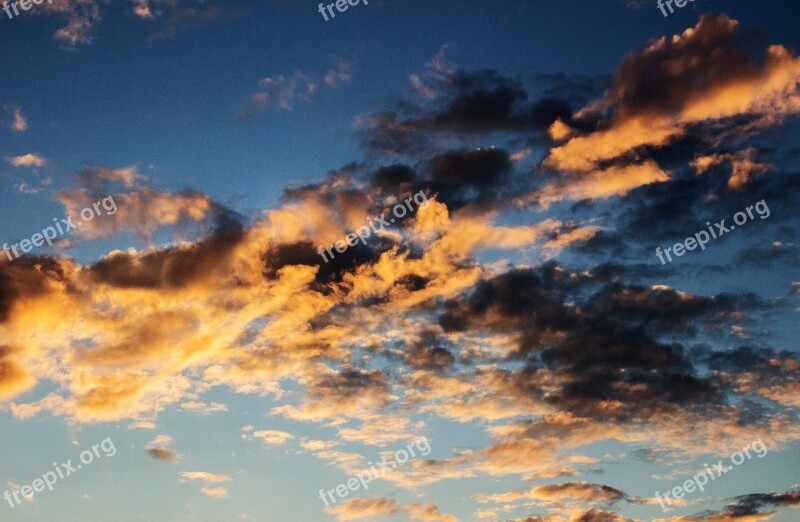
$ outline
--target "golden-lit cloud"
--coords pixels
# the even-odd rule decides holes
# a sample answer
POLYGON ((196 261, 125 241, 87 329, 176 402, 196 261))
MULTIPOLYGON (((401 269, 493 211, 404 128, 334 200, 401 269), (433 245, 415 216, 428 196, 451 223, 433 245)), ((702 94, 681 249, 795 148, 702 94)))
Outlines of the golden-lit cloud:
POLYGON ((278 430, 264 430, 253 432, 252 436, 257 439, 260 439, 264 444, 271 445, 281 445, 289 440, 294 438, 293 435, 287 432, 278 430))
POLYGON ((546 206, 554 201, 608 198, 612 196, 622 196, 638 187, 655 183, 665 182, 670 179, 667 173, 662 170, 654 160, 648 160, 641 164, 610 167, 604 170, 595 170, 582 174, 565 177, 558 181, 547 186, 535 195, 534 199, 546 206))
POLYGON ((739 191, 743 190, 750 181, 767 172, 773 168, 773 165, 762 163, 756 161, 756 150, 751 148, 732 154, 714 154, 696 158, 692 164, 698 174, 703 174, 711 168, 724 162, 730 162, 732 172, 727 185, 730 189, 739 191))
MULTIPOLYGON (((578 119, 609 113, 606 125, 597 130, 581 133, 559 120, 551 125, 548 133, 558 144, 551 149, 542 163, 544 167, 565 173, 563 177, 544 187, 532 198, 543 203, 564 199, 604 198, 624 194, 639 186, 670 179, 653 159, 632 163, 629 159, 645 148, 662 148, 685 136, 691 125, 745 116, 755 119, 753 130, 778 123, 788 116, 800 112, 800 60, 781 45, 768 46, 763 61, 753 63, 732 44, 739 35, 738 23, 723 15, 702 17, 696 26, 671 37, 663 37, 653 42, 642 51, 631 53, 618 68, 613 87, 608 90, 604 99, 596 101, 575 114, 578 119), (605 166, 610 161, 616 165, 605 166)), ((753 177, 764 173, 770 167, 754 162, 750 152, 723 154, 696 159, 696 167, 701 170, 725 160, 731 161, 733 172, 729 184, 730 189, 739 190, 753 177)))
POLYGON ((226 498, 230 495, 226 487, 204 487, 199 490, 205 495, 212 498, 226 498))
POLYGON ((340 505, 327 508, 325 511, 336 517, 336 520, 346 521, 353 520, 361 520, 384 515, 390 515, 399 511, 401 507, 397 500, 391 500, 378 497, 363 498, 344 500, 340 505))
POLYGON ((30 153, 19 156, 5 158, 9 164, 15 167, 43 167, 47 162, 44 158, 34 153, 30 153))
POLYGON ((208 483, 216 483, 227 482, 231 480, 229 476, 221 474, 215 474, 207 472, 198 471, 194 472, 181 472, 180 475, 182 477, 189 480, 201 480, 208 483))
POLYGON ((450 514, 441 513, 435 504, 413 504, 406 507, 407 514, 413 519, 429 522, 458 522, 458 519, 454 516, 450 514))

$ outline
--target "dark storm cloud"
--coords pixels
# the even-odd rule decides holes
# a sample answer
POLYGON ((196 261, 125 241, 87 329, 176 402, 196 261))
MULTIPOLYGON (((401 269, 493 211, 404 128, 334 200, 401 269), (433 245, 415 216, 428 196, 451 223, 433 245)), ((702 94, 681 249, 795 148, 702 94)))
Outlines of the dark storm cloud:
POLYGON ((293 243, 281 243, 268 247, 263 256, 263 260, 265 268, 265 274, 268 279, 276 279, 278 271, 286 266, 299 265, 318 266, 322 261, 314 245, 311 241, 301 241, 293 243))
POLYGON ((118 252, 108 256, 88 268, 89 273, 97 282, 125 288, 180 288, 204 278, 211 274, 223 269, 225 256, 243 239, 245 227, 242 222, 242 216, 224 207, 218 205, 215 209, 213 220, 213 230, 208 237, 187 247, 176 246, 153 252, 140 255, 118 252))
POLYGON ((558 119, 571 123, 574 107, 554 93, 532 100, 520 79, 504 77, 492 69, 472 72, 457 70, 445 76, 437 85, 438 101, 430 106, 420 106, 407 99, 403 100, 395 110, 373 114, 366 120, 367 126, 360 134, 363 146, 370 151, 392 154, 417 154, 426 150, 438 133, 453 133, 463 135, 477 135, 497 133, 517 133, 531 139, 530 133, 539 133, 542 137, 549 126, 558 119))
POLYGON ((366 128, 359 133, 362 147, 369 151, 382 155, 391 156, 402 154, 416 154, 421 153, 429 147, 429 136, 419 128, 413 120, 406 119, 396 111, 387 111, 370 115, 365 121, 366 128))
POLYGON ((765 348, 755 348, 747 346, 743 346, 735 349, 723 352, 712 352, 708 346, 698 347, 694 352, 702 362, 708 365, 711 369, 728 372, 742 372, 755 367, 767 364, 771 358, 775 355, 771 349, 765 348))
POLYGON ((401 164, 392 165, 378 168, 371 176, 371 180, 373 185, 385 190, 391 190, 397 187, 412 183, 416 178, 416 172, 409 166, 401 164))
MULTIPOLYGON (((377 216, 384 207, 380 202, 384 196, 402 199, 421 192, 444 203, 451 212, 467 205, 485 206, 487 210, 509 205, 512 196, 524 193, 531 182, 529 175, 516 171, 508 151, 500 148, 491 147, 471 150, 463 149, 453 149, 420 161, 415 167, 400 163, 378 167, 371 171, 365 165, 352 163, 330 173, 324 182, 284 189, 284 199, 289 202, 304 201, 316 201, 335 208, 349 208, 369 202, 374 202, 368 210, 377 216), (369 183, 371 190, 363 187, 362 183, 369 183)), ((415 214, 416 207, 394 224, 400 226, 415 214)))
POLYGON ((790 405, 796 403, 796 393, 793 388, 794 384, 800 380, 800 358, 797 354, 786 351, 777 351, 770 348, 756 348, 749 346, 741 346, 735 349, 724 351, 713 351, 707 346, 698 346, 691 351, 698 362, 706 365, 713 371, 718 382, 722 383, 738 376, 746 376, 738 386, 740 392, 753 392, 763 397, 752 400, 746 399, 739 403, 741 422, 748 425, 752 419, 762 417, 765 411, 776 408, 774 404, 766 403, 760 399, 767 398, 779 404, 790 405))
POLYGON ((728 521, 741 520, 769 520, 774 512, 761 511, 765 508, 786 507, 795 507, 800 506, 800 492, 794 491, 787 492, 759 493, 743 495, 734 498, 734 502, 727 505, 725 511, 718 511, 706 510, 694 516, 684 517, 677 519, 682 522, 700 522, 708 520, 723 520, 728 521))
POLYGON ((448 348, 449 343, 438 335, 433 331, 427 331, 422 333, 420 340, 414 343, 404 354, 405 362, 415 369, 422 369, 440 372, 447 370, 455 362, 455 358, 448 348))
POLYGON ((430 177, 433 181, 448 184, 458 184, 470 187, 486 187, 505 183, 512 168, 512 163, 506 151, 492 148, 472 151, 462 150, 448 152, 433 159, 428 167, 430 177))
POLYGON ((735 497, 735 502, 725 507, 732 513, 739 516, 758 513, 760 509, 765 508, 792 506, 800 506, 800 492, 795 491, 783 492, 761 493, 749 494, 735 497))
POLYGON ((492 69, 474 72, 456 71, 448 76, 443 82, 446 100, 443 106, 419 122, 422 127, 440 130, 448 130, 466 133, 477 133, 513 130, 536 130, 543 131, 558 118, 570 120, 572 112, 570 105, 556 96, 545 97, 530 103, 528 101, 528 94, 519 79, 505 78, 492 69))
POLYGON ((664 287, 649 288, 615 282, 602 282, 608 278, 587 274, 572 274, 551 263, 537 269, 515 270, 478 283, 469 296, 448 301, 440 318, 440 327, 449 332, 476 332, 485 330, 512 335, 516 340, 515 356, 525 359, 529 371, 518 372, 513 379, 516 389, 564 409, 584 415, 608 415, 596 407, 599 402, 619 401, 622 405, 615 415, 625 417, 681 408, 695 409, 724 404, 723 385, 715 379, 700 377, 690 356, 681 344, 662 340, 665 336, 691 338, 697 335, 699 326, 715 329, 732 320, 738 313, 762 309, 766 306, 756 296, 723 294, 709 297, 693 296, 664 287), (536 384, 536 368, 546 368, 559 377, 560 389, 545 396, 536 384))
POLYGON ((301 265, 317 267, 316 282, 314 289, 327 294, 329 290, 324 284, 334 282, 341 282, 345 274, 355 271, 359 266, 376 262, 382 253, 392 248, 395 243, 379 238, 369 238, 367 245, 359 243, 349 247, 342 253, 336 252, 336 256, 325 262, 318 252, 318 248, 310 241, 301 241, 289 243, 277 243, 268 247, 262 258, 264 269, 264 276, 269 280, 276 280, 278 276, 278 271, 287 266, 301 265))
POLYGON ((748 82, 761 76, 763 68, 748 51, 747 37, 742 35, 737 29, 737 23, 724 15, 702 16, 692 36, 671 44, 667 41, 660 45, 651 45, 646 51, 630 53, 618 67, 613 85, 608 94, 609 100, 613 101, 621 115, 657 113, 675 113, 682 109, 700 93, 704 94, 715 89, 719 85, 748 82))
POLYGON ((156 448, 152 448, 145 450, 149 455, 155 459, 169 462, 174 461, 178 457, 178 453, 168 448, 158 447, 156 448))
POLYGON ((346 367, 334 374, 325 375, 316 377, 310 385, 310 395, 319 400, 329 400, 333 398, 349 398, 372 392, 385 392, 389 385, 389 378, 387 374, 378 370, 363 370, 352 367, 346 367))
POLYGON ((527 93, 518 80, 504 78, 494 71, 485 70, 469 73, 460 70, 451 74, 442 82, 448 89, 445 94, 448 99, 436 112, 419 121, 420 126, 436 129, 466 132, 484 132, 507 128, 521 119, 524 105, 527 100, 527 93))
MULTIPOLYGON (((592 269, 593 276, 600 282, 608 283, 612 282, 625 280, 631 282, 637 282, 650 281, 654 279, 663 280, 675 274, 674 268, 667 266, 654 266, 642 263, 628 264, 626 265, 613 262, 606 262, 598 265, 592 269)), ((580 251, 580 247, 576 250, 580 251)))
POLYGON ((452 150, 435 157, 425 167, 426 179, 419 182, 419 186, 423 186, 439 200, 447 205, 449 209, 456 210, 468 204, 475 204, 496 202, 499 204, 510 196, 518 182, 512 180, 513 165, 507 152, 501 149, 492 148, 469 151, 465 150, 452 150))
MULTIPOLYGON (((353 246, 349 246, 343 253, 335 252, 335 257, 327 262, 320 263, 316 277, 316 281, 320 283, 335 282, 341 282, 345 274, 354 272, 359 267, 363 265, 371 265, 378 261, 382 253, 392 250, 397 245, 391 240, 375 236, 371 236, 365 245, 359 242, 353 246)), ((408 248, 401 247, 399 252, 408 253, 408 248)))

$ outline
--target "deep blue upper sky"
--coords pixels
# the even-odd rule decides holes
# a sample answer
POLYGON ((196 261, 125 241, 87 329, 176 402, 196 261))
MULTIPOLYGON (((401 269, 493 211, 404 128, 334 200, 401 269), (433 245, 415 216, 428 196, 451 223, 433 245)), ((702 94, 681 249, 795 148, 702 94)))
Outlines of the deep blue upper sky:
MULTIPOLYGON (((130 16, 128 4, 118 2, 102 11, 103 20, 93 29, 94 44, 65 51, 51 38, 60 21, 24 13, 11 20, 0 18, 0 101, 21 106, 33 130, 23 135, 0 134, 3 155, 18 155, 43 150, 66 173, 87 164, 115 166, 137 164, 164 188, 194 187, 224 201, 231 196, 244 196, 244 208, 272 206, 279 191, 288 181, 308 181, 361 156, 351 140, 354 119, 409 89, 409 74, 416 72, 446 43, 448 60, 467 70, 493 68, 504 74, 525 76, 559 72, 591 75, 612 73, 622 57, 654 37, 677 32, 694 23, 701 12, 714 12, 723 0, 698 1, 665 18, 649 3, 638 9, 627 8, 622 1, 444 1, 431 3, 375 0, 367 6, 359 5, 325 23, 313 2, 229 2, 222 19, 198 29, 184 27, 171 37, 149 41, 157 25, 130 16), (317 83, 336 57, 354 63, 353 82, 333 91, 321 85, 309 102, 297 101, 291 111, 271 110, 242 125, 236 118, 237 106, 255 91, 259 78, 301 70, 317 76, 317 83)), ((793 2, 750 2, 724 1, 725 13, 763 31, 762 39, 798 48, 800 37, 794 25, 800 6, 793 2)), ((17 215, 30 207, 30 198, 12 197, 8 191, 1 222, 14 223, 17 215)))

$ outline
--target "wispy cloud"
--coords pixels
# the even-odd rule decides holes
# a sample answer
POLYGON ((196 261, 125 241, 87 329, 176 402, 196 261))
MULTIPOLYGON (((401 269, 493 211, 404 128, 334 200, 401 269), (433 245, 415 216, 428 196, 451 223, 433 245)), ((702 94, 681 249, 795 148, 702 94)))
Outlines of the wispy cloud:
POLYGON ((297 69, 291 76, 279 75, 261 78, 258 83, 259 90, 251 96, 240 108, 239 117, 240 121, 248 121, 257 113, 272 108, 279 108, 285 110, 291 110, 296 100, 309 101, 317 88, 316 82, 312 79, 310 75, 297 69))
POLYGON ((73 49, 82 44, 87 45, 93 43, 93 37, 92 33, 95 27, 101 20, 100 8, 97 0, 54 0, 50 2, 45 2, 38 8, 31 12, 36 15, 54 16, 67 19, 67 25, 57 30, 54 35, 55 39, 63 44, 66 48, 73 49))
POLYGON ((272 109, 292 110, 297 101, 309 102, 321 84, 331 89, 338 89, 352 81, 355 67, 354 61, 336 57, 332 59, 333 64, 320 79, 313 73, 299 70, 295 70, 291 75, 280 74, 263 78, 258 81, 258 90, 239 106, 238 117, 241 122, 250 121, 257 113, 272 109))
POLYGON ((10 126, 11 129, 16 132, 24 132, 28 130, 28 125, 27 121, 23 115, 20 108, 15 108, 13 111, 13 120, 10 126))
POLYGON ((348 61, 337 58, 334 61, 334 66, 325 73, 324 80, 325 84, 332 89, 336 89, 351 82, 353 77, 353 71, 354 65, 352 61, 348 61))

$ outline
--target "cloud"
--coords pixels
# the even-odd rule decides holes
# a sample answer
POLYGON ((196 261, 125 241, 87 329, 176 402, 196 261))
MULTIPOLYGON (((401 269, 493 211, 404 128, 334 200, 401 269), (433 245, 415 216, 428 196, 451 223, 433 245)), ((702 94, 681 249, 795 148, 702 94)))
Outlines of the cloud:
POLYGON ((193 472, 182 472, 178 475, 189 480, 201 480, 208 483, 216 483, 227 482, 231 480, 229 476, 221 474, 215 474, 207 472, 199 471, 193 472))
POLYGON ((13 356, 15 350, 8 346, 0 345, 0 400, 12 398, 25 391, 33 387, 36 381, 13 356))
POLYGON ((790 491, 786 492, 759 493, 743 495, 736 497, 734 502, 726 507, 732 512, 737 515, 746 515, 757 514, 757 510, 767 507, 786 506, 800 507, 800 492, 796 491, 790 491))
POLYGON ((275 108, 286 110, 291 110, 296 100, 308 102, 317 89, 316 81, 308 74, 296 69, 291 76, 279 75, 261 78, 258 83, 259 90, 240 106, 239 115, 240 121, 246 122, 253 118, 256 113, 275 108))
MULTIPOLYGON (((231 481, 231 479, 228 475, 211 473, 202 471, 194 471, 190 472, 182 472, 178 475, 187 480, 199 480, 204 482, 207 484, 218 484, 231 481)), ((219 486, 214 487, 206 485, 199 490, 205 495, 214 498, 227 498, 229 495, 227 488, 219 486)))
MULTIPOLYGON (((184 1, 170 0, 131 0, 130 14, 140 20, 157 26, 157 30, 151 34, 149 41, 164 40, 182 32, 201 29, 219 20, 242 16, 245 11, 241 8, 213 2, 209 3, 191 0, 184 1)), ((94 40, 94 31, 102 21, 101 5, 104 10, 107 3, 94 0, 49 0, 31 14, 42 16, 50 16, 66 20, 66 25, 55 32, 54 38, 66 48, 72 50, 82 45, 91 45, 94 40)))
POLYGON ((679 517, 674 517, 667 519, 657 519, 653 522, 701 522, 705 521, 714 522, 757 522, 772 519, 776 511, 759 511, 764 508, 781 507, 800 507, 800 493, 793 491, 785 492, 757 493, 738 496, 722 511, 707 511, 697 516, 679 517))
POLYGON ((414 91, 426 98, 431 99, 436 98, 437 94, 437 85, 445 79, 447 75, 455 72, 456 68, 446 57, 447 50, 453 46, 450 44, 443 44, 435 55, 425 65, 424 73, 414 73, 408 77, 414 91))
POLYGON ((336 520, 346 521, 353 520, 360 520, 383 515, 390 515, 400 511, 400 503, 396 500, 390 500, 377 497, 368 497, 366 498, 352 499, 343 501, 340 505, 333 507, 326 508, 325 511, 335 516, 336 520))
POLYGON ((13 111, 13 120, 10 126, 11 130, 18 132, 24 132, 28 130, 28 125, 27 121, 21 112, 21 108, 15 108, 13 111))
POLYGON ((413 504, 406 507, 406 511, 411 518, 415 520, 420 520, 430 522, 457 522, 458 520, 455 516, 448 514, 444 514, 440 512, 435 504, 413 504))
POLYGON ((52 181, 52 178, 46 177, 40 181, 39 187, 32 186, 25 182, 21 182, 14 185, 15 189, 19 191, 20 193, 32 195, 42 192, 48 188, 52 181))
POLYGON ((200 491, 205 495, 214 498, 227 498, 229 495, 227 488, 221 487, 203 487, 200 491))
POLYGON ((724 162, 729 162, 732 170, 730 178, 727 185, 730 189, 740 191, 744 189, 752 180, 774 168, 772 165, 763 163, 756 161, 757 150, 753 148, 749 148, 736 153, 722 154, 715 154, 698 157, 692 164, 695 168, 698 174, 703 174, 711 168, 724 162))
POLYGON ((149 443, 149 445, 161 446, 162 445, 168 445, 172 443, 173 441, 172 437, 171 437, 167 435, 158 435, 154 440, 149 443))
POLYGON ((563 503, 566 499, 584 502, 611 502, 624 499, 626 495, 621 490, 605 485, 592 484, 585 482, 570 482, 541 486, 537 486, 527 491, 522 491, 486 496, 481 496, 479 500, 486 502, 505 503, 525 499, 563 503))
POLYGON ((562 178, 558 181, 549 185, 534 195, 533 199, 539 203, 546 206, 555 201, 605 198, 613 196, 623 196, 638 187, 654 183, 663 183, 671 178, 651 159, 641 164, 627 165, 619 167, 610 167, 604 170, 595 170, 588 173, 562 178))
POLYGON ((324 76, 324 82, 329 88, 336 89, 351 82, 353 76, 354 62, 343 60, 344 59, 334 58, 334 66, 327 71, 324 76))
POLYGON ((252 436, 260 440, 267 445, 281 445, 294 437, 293 435, 287 432, 278 430, 263 430, 253 432, 252 436))
POLYGON ((296 70, 290 75, 279 74, 261 78, 258 83, 258 90, 241 103, 238 109, 238 121, 245 123, 250 121, 258 113, 273 109, 292 110, 298 101, 309 103, 321 84, 330 89, 339 89, 352 81, 356 63, 352 60, 335 57, 332 60, 333 64, 324 74, 320 75, 305 71, 296 70))
POLYGON ((173 461, 177 459, 178 455, 176 451, 166 448, 149 448, 145 451, 154 458, 158 460, 173 461))
POLYGON ((42 157, 34 153, 29 153, 24 155, 12 157, 5 157, 6 161, 11 165, 15 167, 42 167, 46 165, 47 161, 42 157))
POLYGON ((73 49, 79 45, 87 45, 92 43, 93 39, 92 33, 95 27, 101 20, 100 8, 96 0, 53 0, 53 2, 45 2, 39 9, 34 10, 34 14, 49 15, 67 19, 67 25, 55 31, 54 38, 62 43, 67 49, 73 49))
POLYGON ((243 16, 247 11, 241 7, 219 2, 196 2, 192 5, 187 5, 169 0, 135 0, 134 15, 143 20, 155 21, 159 27, 149 38, 150 42, 164 40, 185 32, 197 31, 221 20, 231 19, 243 16))
POLYGON ((165 447, 173 442, 172 437, 165 435, 158 435, 155 439, 148 443, 145 449, 147 453, 155 459, 171 462, 178 459, 179 455, 176 451, 165 447))
POLYGON ((411 76, 415 90, 424 93, 421 104, 413 100, 404 100, 396 110, 381 112, 361 118, 362 129, 359 134, 363 147, 369 151, 385 155, 414 154, 429 149, 435 141, 452 139, 451 133, 462 136, 479 133, 489 134, 496 132, 530 132, 543 133, 557 118, 570 119, 572 112, 569 103, 557 97, 547 97, 531 102, 523 84, 518 78, 506 78, 491 69, 469 73, 457 68, 436 77, 433 86, 425 84, 416 76, 411 76))
POLYGON ((227 406, 220 403, 214 403, 208 404, 201 402, 193 401, 189 401, 181 404, 181 408, 196 413, 203 415, 218 412, 228 411, 227 406))
POLYGON ((58 198, 64 207, 66 215, 78 216, 83 209, 111 197, 114 205, 110 201, 104 202, 101 208, 102 214, 89 221, 84 220, 80 228, 73 232, 90 239, 112 236, 127 230, 150 242, 154 233, 161 227, 172 226, 183 228, 192 223, 202 223, 208 221, 208 226, 228 226, 221 223, 235 218, 233 214, 211 200, 208 196, 189 190, 174 194, 157 191, 141 184, 147 179, 139 174, 135 165, 114 169, 104 167, 88 168, 76 174, 76 187, 58 192, 58 198))
POLYGON ((151 19, 156 17, 157 15, 153 10, 151 6, 150 0, 132 0, 133 6, 133 11, 134 15, 140 18, 147 19, 151 19))
POLYGON ((305 449, 310 451, 314 451, 327 450, 339 444, 335 441, 329 441, 313 440, 314 439, 300 442, 300 446, 305 449))

